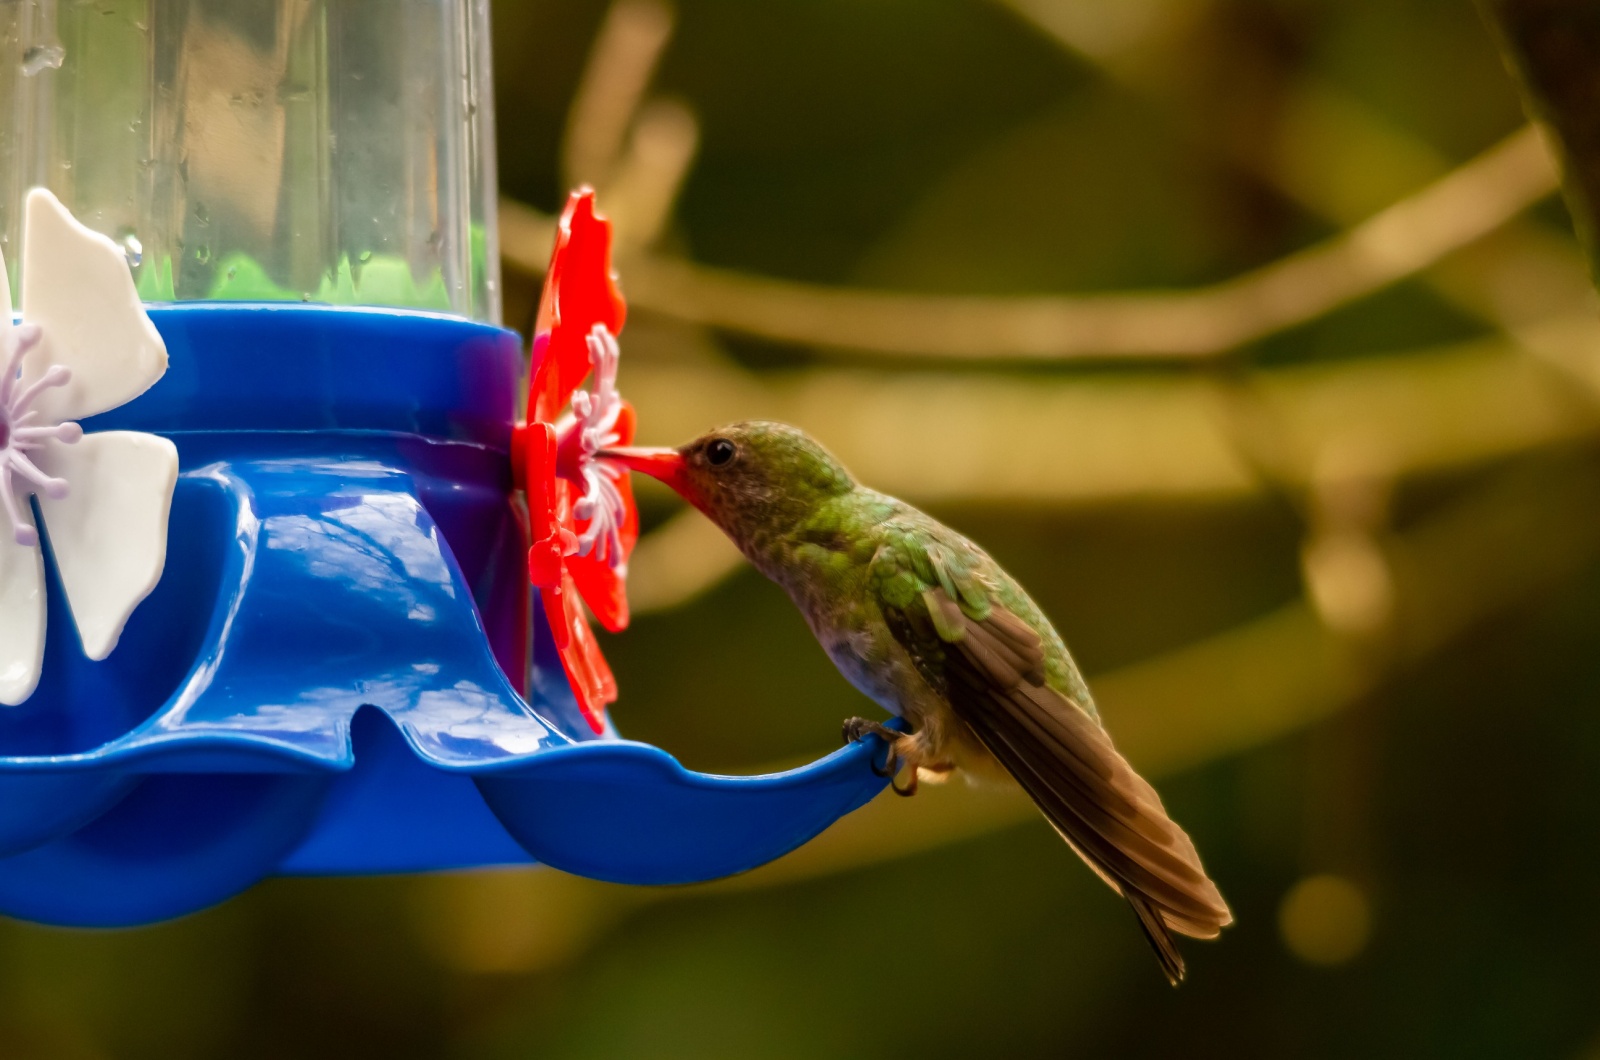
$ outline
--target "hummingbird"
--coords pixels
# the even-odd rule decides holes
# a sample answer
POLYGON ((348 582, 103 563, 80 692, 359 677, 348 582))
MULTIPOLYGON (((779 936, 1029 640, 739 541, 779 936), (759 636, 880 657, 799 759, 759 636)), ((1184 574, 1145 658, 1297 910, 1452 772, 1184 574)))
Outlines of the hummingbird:
POLYGON ((861 485, 824 447, 796 427, 753 420, 715 429, 677 448, 609 448, 596 455, 664 482, 718 526, 760 572, 786 590, 833 663, 858 690, 901 720, 908 732, 865 718, 850 718, 842 726, 847 742, 875 734, 889 745, 882 774, 905 796, 960 771, 976 777, 1009 775, 1023 788, 1057 832, 1103 881, 1127 900, 1173 986, 1184 978, 1185 965, 1174 935, 1213 939, 1233 918, 1186 833, 1169 818, 1157 793, 1114 748, 1084 680, 1058 633, 1022 587, 976 544, 910 505, 861 485))

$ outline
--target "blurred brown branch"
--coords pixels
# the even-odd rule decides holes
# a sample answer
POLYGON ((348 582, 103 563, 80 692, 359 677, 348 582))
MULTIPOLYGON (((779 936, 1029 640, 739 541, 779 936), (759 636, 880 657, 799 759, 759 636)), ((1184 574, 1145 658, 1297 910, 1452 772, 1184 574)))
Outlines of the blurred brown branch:
MULTIPOLYGON (((1110 80, 1164 113, 1194 149, 1269 187, 1312 214, 1341 227, 1351 227, 1386 204, 1406 197, 1449 171, 1449 161, 1428 143, 1309 68, 1275 72, 1281 79, 1264 89, 1258 64, 1241 55, 1222 68, 1192 59, 1214 51, 1215 33, 1229 18, 1224 8, 1196 0, 1133 0, 1127 3, 1081 3, 1076 0, 997 0, 1076 56, 1091 62, 1110 80), (1214 109, 1218 92, 1249 93, 1245 114, 1214 109), (1252 122, 1250 110, 1271 115, 1267 123, 1252 122)), ((1444 260, 1421 277, 1453 305, 1496 326, 1505 327, 1582 307, 1592 310, 1593 295, 1563 234, 1533 219, 1521 218, 1444 260)))
POLYGON ((1592 273, 1600 282, 1600 231, 1596 231, 1600 210, 1600 79, 1595 76, 1600 57, 1600 7, 1586 0, 1479 0, 1491 25, 1496 29, 1503 56, 1522 87, 1529 112, 1553 132, 1552 140, 1561 164, 1566 197, 1580 238, 1590 255, 1592 273))
MULTIPOLYGON (((744 418, 772 418, 800 424, 824 439, 867 483, 917 503, 1097 504, 1154 499, 1216 500, 1262 493, 1268 484, 1238 449, 1237 410, 1221 400, 1212 382, 1187 377, 1035 379, 836 369, 772 378, 715 365, 673 365, 646 358, 629 367, 629 392, 650 414, 646 440, 677 443, 717 423, 744 418)), ((1328 454, 1356 447, 1366 461, 1398 480, 1480 463, 1600 433, 1600 411, 1515 343, 1498 339, 1371 360, 1258 372, 1250 377, 1255 403, 1281 427, 1272 438, 1275 480, 1295 489, 1311 489, 1328 454)), ((714 529, 687 516, 644 538, 634 561, 635 608, 642 613, 682 604, 740 568, 739 558, 714 529)), ((1558 358, 1564 372, 1600 381, 1600 325, 1577 319, 1524 335, 1543 358, 1558 358)), ((653 335, 645 324, 636 338, 648 346, 653 335)))
MULTIPOLYGON (((562 150, 562 176, 570 188, 589 183, 599 189, 617 235, 617 253, 623 257, 654 243, 667 224, 699 145, 699 125, 692 110, 680 101, 649 97, 650 81, 674 30, 675 12, 664 0, 616 0, 606 12, 568 111, 562 150)), ((542 229, 531 237, 534 246, 549 239, 542 229)))
MULTIPOLYGON (((1427 187, 1338 236, 1220 284, 1189 291, 1068 296, 933 296, 833 288, 753 276, 666 256, 640 255, 625 262, 627 294, 637 307, 683 320, 786 342, 930 358, 1014 357, 1051 359, 1101 357, 1183 359, 1216 356, 1354 301, 1412 274, 1495 229, 1554 189, 1554 176, 1536 132, 1527 127, 1427 187)), ((502 252, 509 266, 534 274, 542 273, 549 252, 548 221, 520 203, 501 203, 502 252)))
POLYGON ((670 39, 674 21, 673 10, 661 0, 621 0, 609 8, 595 40, 570 107, 561 153, 563 181, 570 187, 586 184, 601 186, 608 182, 626 143, 634 115, 644 97, 661 54, 670 39))
MULTIPOLYGON (((922 502, 1078 504, 1147 499, 1223 499, 1260 493, 1261 484, 1235 451, 1210 384, 1188 376, 1039 378, 839 369, 776 375, 640 360, 629 367, 629 394, 651 413, 643 425, 647 441, 677 443, 729 418, 775 418, 799 424, 822 438, 864 481, 922 502)), ((1344 439, 1358 440, 1399 477, 1463 467, 1595 433, 1600 424, 1593 410, 1508 340, 1494 339, 1434 350, 1256 373, 1261 398, 1289 428, 1281 458, 1286 476, 1306 484, 1318 455, 1344 439)), ((1600 329, 1585 331, 1592 344, 1600 329)))

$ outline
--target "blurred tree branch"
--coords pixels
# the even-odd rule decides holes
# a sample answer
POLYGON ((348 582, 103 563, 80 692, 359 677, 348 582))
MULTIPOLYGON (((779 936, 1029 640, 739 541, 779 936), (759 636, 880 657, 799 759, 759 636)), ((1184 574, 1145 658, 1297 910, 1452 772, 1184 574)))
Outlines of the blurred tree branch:
MULTIPOLYGON (((1195 66, 1194 56, 1215 51, 1213 22, 1227 19, 1226 8, 1196 0, 1130 0, 1124 3, 1069 0, 996 0, 1075 56, 1093 63, 1107 78, 1170 117, 1191 147, 1262 183, 1314 215, 1342 227, 1353 226, 1378 209, 1411 194, 1449 171, 1449 162, 1435 148, 1308 68, 1297 67, 1264 92, 1249 57, 1236 57, 1224 67, 1195 66), (1274 122, 1266 129, 1230 109, 1214 110, 1220 79, 1224 95, 1246 93, 1255 108, 1270 111, 1274 122)), ((1593 292, 1573 268, 1573 254, 1562 236, 1524 217, 1441 262, 1422 276, 1435 290, 1459 308, 1500 328, 1593 304, 1593 292)))
MULTIPOLYGON (((674 443, 728 419, 766 417, 798 423, 821 435, 864 480, 919 504, 984 503, 1075 505, 1147 500, 1222 500, 1261 494, 1268 484, 1237 446, 1237 413, 1208 379, 1186 376, 1037 379, 838 369, 779 375, 750 373, 718 365, 672 364, 646 357, 629 368, 629 394, 651 412, 647 440, 674 443)), ((1496 339, 1431 351, 1413 351, 1387 358, 1261 371, 1248 376, 1254 405, 1281 427, 1271 440, 1274 480, 1302 492, 1316 485, 1328 454, 1358 448, 1365 460, 1397 480, 1478 464, 1600 434, 1600 410, 1512 341, 1496 339)), ((677 607, 740 568, 739 556, 709 526, 675 519, 655 535, 645 535, 632 564, 636 611, 677 607)), ((1600 380, 1600 327, 1582 319, 1523 336, 1570 372, 1600 380)), ((642 320, 634 340, 647 348, 655 336, 642 320)))
MULTIPOLYGON (((1536 132, 1526 127, 1443 177, 1338 236, 1221 283, 1189 291, 1058 296, 934 296, 838 288, 754 276, 663 255, 638 254, 624 264, 628 297, 637 307, 685 321, 823 349, 860 350, 922 358, 1110 358, 1189 359, 1221 356, 1244 344, 1320 316, 1409 276, 1490 232, 1554 190, 1554 176, 1536 132)), ((501 201, 501 247, 507 264, 531 274, 541 274, 548 256, 550 220, 514 201, 501 201)))
POLYGON ((1600 248, 1596 217, 1600 217, 1600 78, 1595 74, 1600 63, 1600 7, 1587 0, 1479 0, 1495 30, 1505 59, 1522 89, 1529 113, 1549 128, 1562 171, 1565 194, 1578 234, 1590 257, 1592 275, 1600 282, 1600 248))
MULTIPOLYGON (((629 393, 650 412, 646 440, 677 443, 716 423, 740 416, 785 419, 819 433, 865 481, 921 502, 1088 504, 1145 499, 1217 500, 1258 494, 1263 487, 1235 450, 1211 382, 1188 375, 1040 378, 845 369, 760 375, 716 366, 674 365, 642 360, 629 367, 629 393)), ((1259 371, 1251 376, 1262 400, 1287 431, 1278 460, 1289 481, 1309 485, 1318 455, 1345 441, 1358 440, 1395 475, 1405 477, 1459 468, 1594 434, 1600 425, 1594 410, 1511 341, 1492 339, 1433 350, 1399 352, 1389 357, 1259 371)), ((1600 329, 1588 324, 1581 339, 1594 351, 1600 329)))
POLYGON ((572 101, 561 150, 562 179, 569 188, 584 184, 603 186, 611 179, 618 158, 622 155, 635 114, 643 100, 660 57, 671 36, 675 12, 660 0, 621 0, 609 7, 596 37, 572 101))

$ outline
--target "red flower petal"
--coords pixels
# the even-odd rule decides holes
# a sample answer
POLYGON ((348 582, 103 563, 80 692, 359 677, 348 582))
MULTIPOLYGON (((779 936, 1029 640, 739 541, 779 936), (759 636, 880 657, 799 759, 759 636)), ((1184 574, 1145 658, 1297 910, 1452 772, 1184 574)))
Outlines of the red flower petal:
POLYGON ((630 616, 626 593, 625 568, 619 571, 606 562, 598 561, 593 556, 573 556, 568 558, 567 567, 578 593, 604 628, 611 632, 620 632, 628 627, 630 616))
POLYGON ((528 560, 529 581, 539 588, 557 590, 561 582, 564 558, 575 548, 575 539, 568 528, 564 527, 558 511, 557 481, 555 475, 555 430, 547 423, 518 424, 513 434, 512 455, 514 481, 523 489, 527 499, 527 528, 530 545, 528 560))
POLYGON ((625 317, 625 303, 617 287, 611 267, 611 223, 594 210, 594 190, 584 187, 571 195, 561 218, 536 320, 533 355, 538 368, 530 384, 530 418, 553 422, 591 368, 586 338, 595 324, 603 324, 614 336, 621 331, 625 317))
MULTIPOLYGON (((571 195, 561 217, 536 321, 532 355, 535 371, 529 383, 527 424, 517 426, 512 442, 513 481, 527 493, 530 532, 529 577, 540 589, 541 601, 565 671, 581 711, 596 733, 603 732, 603 709, 617 698, 616 683, 579 603, 580 591, 609 629, 623 629, 628 619, 623 580, 611 566, 575 556, 574 484, 556 473, 560 448, 554 422, 591 369, 587 338, 596 324, 603 324, 614 336, 622 330, 626 308, 611 271, 611 225, 594 210, 594 191, 585 187, 571 195)), ((627 513, 622 531, 624 557, 630 553, 638 535, 637 515, 627 479, 621 483, 627 513)), ((633 412, 627 407, 618 423, 623 445, 632 440, 633 412)))
POLYGON ((559 652, 565 652, 569 648, 571 641, 572 622, 569 616, 569 602, 575 602, 575 594, 564 591, 564 587, 560 582, 568 581, 563 570, 563 576, 555 586, 540 588, 539 593, 547 623, 551 630, 553 639, 559 652))
POLYGON ((603 714, 605 707, 617 699, 617 689, 615 679, 586 620, 577 606, 576 591, 569 576, 564 582, 561 596, 570 603, 565 615, 568 636, 566 646, 558 651, 578 707, 596 734, 604 732, 603 714))

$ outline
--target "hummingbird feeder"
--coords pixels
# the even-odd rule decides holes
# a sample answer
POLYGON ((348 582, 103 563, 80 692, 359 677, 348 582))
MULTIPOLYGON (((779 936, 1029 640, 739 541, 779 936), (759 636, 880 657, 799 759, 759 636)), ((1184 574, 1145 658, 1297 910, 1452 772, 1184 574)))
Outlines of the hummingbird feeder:
POLYGON ((182 915, 225 899, 270 874, 362 874, 537 863, 616 882, 678 884, 740 872, 794 849, 883 788, 862 743, 785 774, 731 778, 690 772, 660 748, 620 739, 606 711, 618 692, 581 605, 611 631, 627 625, 626 562, 639 529, 626 477, 593 459, 599 447, 630 442, 635 417, 616 389, 624 305, 610 274, 610 229, 587 192, 574 195, 560 223, 527 373, 518 336, 500 327, 487 0, 26 0, 1 6, 0 133, 0 647, 0 914, 61 925, 126 926, 182 915))

